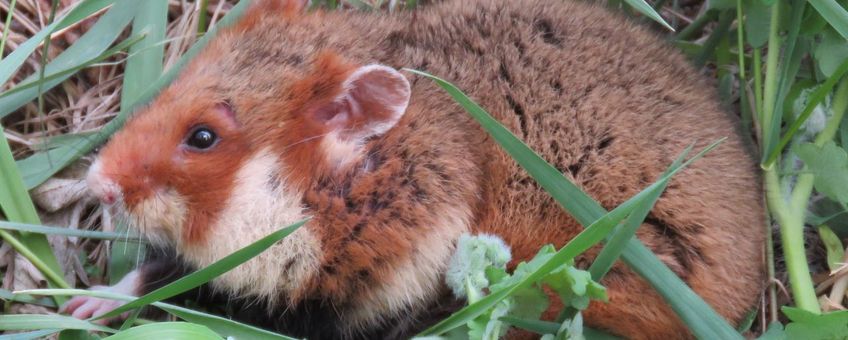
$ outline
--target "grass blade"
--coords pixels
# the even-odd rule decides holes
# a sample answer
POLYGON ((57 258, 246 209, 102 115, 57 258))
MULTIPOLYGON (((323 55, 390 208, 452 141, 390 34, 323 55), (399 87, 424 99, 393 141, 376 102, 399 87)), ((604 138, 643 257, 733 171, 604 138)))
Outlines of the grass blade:
MULTIPOLYGON (((6 218, 11 221, 33 224, 40 224, 40 220, 33 203, 21 179, 2 126, 0 126, 0 206, 6 218)), ((34 234, 23 232, 16 236, 6 231, 0 230, 0 238, 14 247, 16 251, 25 257, 43 273, 51 286, 67 288, 68 286, 61 274, 61 268, 45 236, 40 234, 34 234)))
MULTIPOLYGON (((186 321, 206 326, 213 330, 223 337, 232 337, 238 339, 272 339, 289 340, 294 339, 252 326, 244 324, 225 318, 161 302, 155 302, 150 304, 186 321)), ((76 289, 40 289, 16 292, 18 296, 29 296, 24 294, 52 296, 90 296, 114 300, 131 301, 137 298, 132 296, 102 291, 95 291, 76 289)))
POLYGON ((666 22, 648 3, 643 0, 625 0, 628 4, 639 12, 660 24, 668 29, 673 32, 675 31, 673 27, 666 22))
POLYGON ((62 331, 59 329, 47 329, 43 330, 35 331, 31 332, 19 333, 0 335, 0 340, 21 340, 40 339, 44 339, 50 335, 62 331))
POLYGON ((116 316, 124 312, 150 304, 150 303, 160 301, 179 294, 199 286, 251 259, 290 234, 308 221, 306 219, 279 230, 233 253, 206 267, 173 282, 165 286, 102 315, 95 319, 101 319, 116 316))
MULTIPOLYGON (((558 171, 540 157, 452 84, 424 72, 406 69, 411 72, 434 80, 474 117, 489 134, 568 212, 582 225, 587 226, 607 213, 603 207, 567 179, 558 171)), ((709 339, 742 339, 740 335, 702 299, 695 293, 661 261, 637 239, 630 239, 622 255, 623 261, 649 282, 670 305, 697 337, 709 339)))
MULTIPOLYGON (((43 68, 45 74, 56 74, 64 70, 77 67, 84 62, 95 58, 109 48, 132 18, 137 6, 136 1, 126 0, 115 1, 112 8, 105 13, 90 30, 43 68)), ((0 119, 10 113, 36 98, 39 94, 38 88, 31 88, 0 98, 0 119)), ((44 82, 41 87, 44 92, 59 84, 71 75, 44 82)), ((38 74, 33 74, 23 82, 31 82, 38 78, 38 74)))
POLYGON ((53 314, 54 315, 36 314, 15 314, 13 315, 0 315, 0 330, 6 331, 13 330, 22 330, 61 329, 75 329, 97 331, 115 333, 114 329, 107 327, 98 325, 88 321, 77 319, 73 317, 53 314))
POLYGON ((240 0, 229 12, 224 18, 195 43, 189 51, 151 86, 146 89, 131 106, 122 106, 120 114, 102 128, 99 133, 95 135, 90 139, 82 139, 77 142, 31 156, 18 162, 18 166, 27 188, 31 189, 41 183, 66 166, 105 141, 122 126, 131 113, 135 108, 145 104, 158 94, 160 90, 174 80, 181 70, 196 54, 200 52, 221 27, 226 27, 236 21, 244 12, 252 0, 240 0))
POLYGON ((69 11, 67 15, 44 28, 32 37, 20 45, 11 53, 5 58, 0 61, 0 83, 5 83, 12 76, 48 35, 53 32, 64 28, 83 20, 106 7, 111 5, 117 0, 85 0, 69 11))
POLYGON ((137 340, 160 339, 222 339, 221 337, 205 326, 182 322, 159 322, 159 323, 137 326, 105 338, 111 340, 137 340))
POLYGON ((809 2, 828 23, 845 39, 848 39, 848 11, 835 0, 809 0, 809 2))
MULTIPOLYGON (((57 235, 82 238, 104 240, 127 240, 127 235, 119 233, 113 232, 94 231, 88 230, 72 229, 64 227, 57 227, 14 222, 0 221, 0 229, 6 230, 51 235, 57 235)), ((143 242, 141 239, 135 238, 128 239, 133 242, 143 242)))

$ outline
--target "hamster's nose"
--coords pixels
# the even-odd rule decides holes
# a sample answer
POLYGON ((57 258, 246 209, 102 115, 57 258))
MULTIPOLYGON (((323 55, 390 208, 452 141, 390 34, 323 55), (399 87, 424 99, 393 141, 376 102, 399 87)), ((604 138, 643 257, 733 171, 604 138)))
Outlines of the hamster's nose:
POLYGON ((98 159, 91 166, 87 175, 87 183, 90 191, 102 202, 110 205, 115 203, 121 195, 120 187, 113 181, 103 174, 102 164, 98 159))

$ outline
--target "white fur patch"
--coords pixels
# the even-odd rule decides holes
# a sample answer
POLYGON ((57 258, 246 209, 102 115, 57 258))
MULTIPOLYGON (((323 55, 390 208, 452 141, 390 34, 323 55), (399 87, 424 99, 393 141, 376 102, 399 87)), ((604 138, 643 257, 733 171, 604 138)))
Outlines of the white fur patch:
POLYGON ((449 261, 455 249, 455 242, 461 235, 469 231, 470 209, 465 206, 446 206, 435 224, 435 228, 424 237, 416 244, 415 251, 409 259, 394 269, 394 274, 382 287, 376 287, 362 303, 360 308, 346 321, 350 327, 355 327, 384 321, 387 317, 395 316, 411 307, 414 309, 433 300, 438 292, 449 261))
MULTIPOLYGON (((282 171, 277 157, 267 150, 262 150, 246 161, 236 175, 234 189, 217 219, 210 227, 204 244, 182 244, 180 248, 185 258, 195 266, 204 267, 273 232, 303 219, 306 215, 301 202, 301 194, 293 192, 286 186, 285 179, 279 179, 279 185, 272 184, 282 171)), ((219 277, 213 281, 213 286, 239 295, 248 294, 273 302, 279 293, 291 292, 303 287, 305 281, 317 273, 322 254, 319 242, 306 225, 254 258, 219 277)))
POLYGON ((139 232, 154 244, 167 245, 174 245, 178 243, 181 238, 187 214, 187 210, 185 202, 182 196, 170 187, 169 189, 155 191, 152 196, 144 200, 132 208, 127 215, 130 226, 139 232))
POLYGON ((321 147, 325 152, 328 163, 337 168, 339 168, 360 158, 362 154, 361 149, 360 140, 346 140, 340 137, 338 131, 333 131, 326 135, 321 142, 321 147))

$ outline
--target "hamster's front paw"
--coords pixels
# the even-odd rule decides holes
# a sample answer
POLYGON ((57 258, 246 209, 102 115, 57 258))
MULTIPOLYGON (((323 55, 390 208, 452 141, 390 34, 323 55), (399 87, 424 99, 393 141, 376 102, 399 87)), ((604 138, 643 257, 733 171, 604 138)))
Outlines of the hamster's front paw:
MULTIPOLYGON (((76 296, 65 303, 59 310, 60 313, 67 313, 78 319, 86 319, 102 315, 126 303, 125 301, 106 299, 88 296, 76 296)), ((129 313, 124 313, 119 316, 110 318, 95 320, 94 322, 102 325, 106 325, 113 321, 126 319, 129 313)), ((113 287, 103 286, 92 286, 90 290, 96 290, 113 291, 113 287)))

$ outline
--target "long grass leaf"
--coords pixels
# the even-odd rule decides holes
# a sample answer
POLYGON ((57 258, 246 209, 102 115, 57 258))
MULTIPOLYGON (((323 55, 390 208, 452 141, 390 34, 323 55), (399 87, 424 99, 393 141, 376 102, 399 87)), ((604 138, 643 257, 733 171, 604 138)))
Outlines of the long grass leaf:
MULTIPOLYGON (((134 15, 137 3, 131 0, 119 0, 102 16, 92 28, 78 39, 74 44, 69 47, 43 68, 45 74, 53 74, 58 73, 65 69, 73 68, 88 60, 92 59, 103 53, 115 41, 134 15)), ((30 88, 5 97, 0 98, 0 118, 4 117, 37 97, 40 93, 38 88, 30 88)), ((66 76, 46 82, 40 86, 43 92, 59 84, 70 76, 66 76)), ((23 82, 29 82, 39 78, 37 73, 27 78, 23 82)))
MULTIPOLYGON (((50 235, 55 235, 103 240, 128 240, 127 235, 121 233, 74 229, 63 227, 57 227, 23 223, 0 221, 0 229, 14 231, 50 235)), ((128 238, 133 242, 142 242, 142 240, 135 238, 128 238)))
MULTIPOLYGON (((452 84, 441 79, 420 71, 406 70, 431 79, 448 92, 462 107, 466 109, 497 142, 511 156, 567 211, 582 225, 586 226, 605 215, 607 211, 593 199, 568 180, 557 170, 534 152, 452 84)), ((687 325, 694 334, 700 338, 719 339, 742 339, 740 335, 701 298, 696 294, 659 259, 637 239, 630 239, 622 255, 623 261, 652 285, 687 325)))
POLYGON ((653 7, 643 0, 625 0, 628 4, 639 12, 655 21, 659 23, 674 33, 674 28, 670 25, 655 11, 653 7))
POLYGON ((229 12, 225 17, 191 47, 189 51, 174 65, 157 80, 155 84, 146 89, 131 106, 121 108, 120 114, 102 128, 93 138, 80 140, 74 143, 44 152, 39 153, 17 162, 27 188, 33 188, 44 181, 69 164, 105 141, 121 127, 134 109, 149 102, 161 89, 169 84, 174 80, 181 70, 195 55, 201 51, 216 34, 219 29, 230 25, 238 19, 249 5, 252 0, 240 0, 229 12))
POLYGON ((137 326, 105 338, 111 340, 137 340, 160 339, 223 339, 221 337, 205 326, 182 322, 159 322, 159 323, 137 326))
MULTIPOLYGON (((9 221, 33 224, 40 224, 40 220, 34 205, 23 183, 4 132, 2 125, 0 125, 0 208, 9 221)), ((0 238, 14 247, 20 254, 24 256, 42 272, 51 286, 67 288, 68 286, 61 274, 61 268, 45 236, 40 234, 34 234, 25 232, 17 233, 17 236, 5 231, 0 231, 0 238)))
POLYGON ((848 11, 835 0, 809 0, 809 2, 828 23, 845 39, 848 39, 848 11))
POLYGON ((114 329, 92 323, 88 321, 77 319, 73 317, 61 315, 29 314, 14 314, 12 315, 0 315, 0 330, 6 331, 15 330, 21 330, 60 329, 74 329, 100 331, 114 333, 114 329))
POLYGON ((26 60, 37 48, 47 36, 51 33, 77 23, 108 6, 112 5, 117 0, 86 0, 81 2, 63 17, 44 28, 32 37, 20 45, 11 53, 0 61, 0 84, 5 83, 19 68, 26 60))
POLYGON ((308 221, 304 220, 279 230, 225 257, 206 267, 173 282, 167 285, 115 309, 100 316, 97 319, 107 318, 119 315, 124 312, 150 304, 150 303, 160 301, 179 294, 199 286, 251 259, 290 234, 308 221))
POLYGON ((43 339, 53 334, 61 331, 61 329, 46 329, 30 332, 7 334, 0 335, 0 340, 24 340, 39 339, 43 339))
MULTIPOLYGON (((213 330, 223 337, 232 337, 236 339, 268 339, 291 340, 292 338, 281 335, 252 326, 244 324, 222 317, 193 310, 161 302, 155 302, 150 304, 186 321, 206 326, 213 330)), ((57 296, 90 296, 107 299, 126 301, 133 301, 136 297, 110 292, 75 289, 37 289, 15 292, 18 296, 30 294, 34 295, 57 296)))

